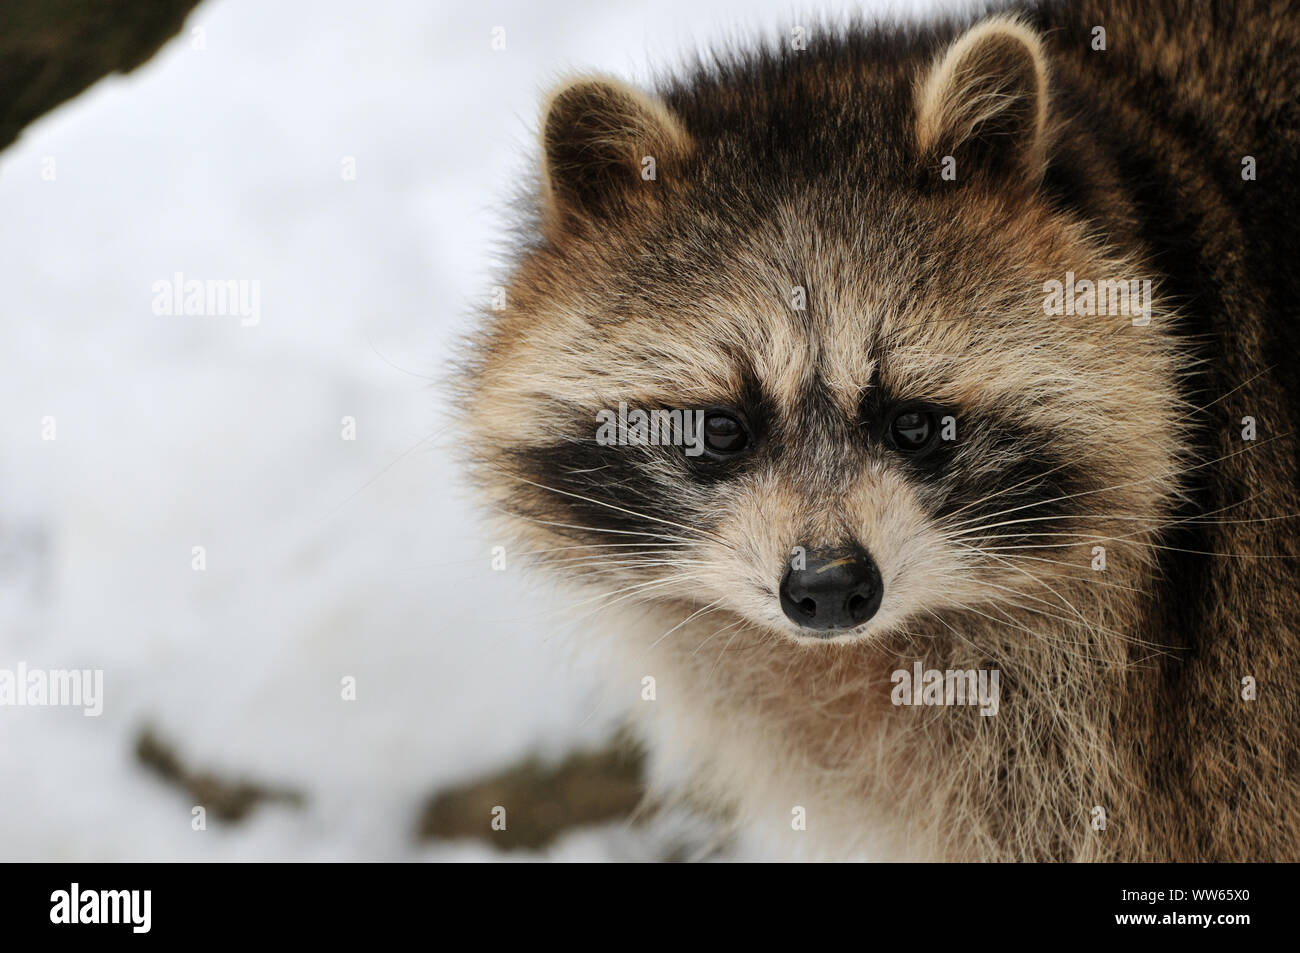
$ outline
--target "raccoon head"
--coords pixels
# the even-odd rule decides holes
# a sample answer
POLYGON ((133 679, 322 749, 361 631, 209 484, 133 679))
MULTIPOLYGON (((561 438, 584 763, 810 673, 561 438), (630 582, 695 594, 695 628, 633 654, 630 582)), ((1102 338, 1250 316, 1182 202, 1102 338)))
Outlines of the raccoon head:
POLYGON ((922 40, 858 36, 799 54, 767 52, 704 70, 655 97, 608 78, 584 78, 560 86, 543 110, 541 188, 504 295, 471 359, 465 392, 478 477, 532 554, 596 589, 593 603, 650 602, 731 614, 761 630, 803 640, 870 638, 959 618, 1030 628, 1048 618, 1099 620, 1116 593, 1139 587, 1151 569, 1150 545, 1172 502, 1181 450, 1177 350, 1161 309, 1139 293, 1152 279, 1105 164, 1056 111, 1043 41, 1016 20, 989 19, 938 49, 922 40), (1091 314, 1083 283, 1138 292, 1126 312, 1091 314))

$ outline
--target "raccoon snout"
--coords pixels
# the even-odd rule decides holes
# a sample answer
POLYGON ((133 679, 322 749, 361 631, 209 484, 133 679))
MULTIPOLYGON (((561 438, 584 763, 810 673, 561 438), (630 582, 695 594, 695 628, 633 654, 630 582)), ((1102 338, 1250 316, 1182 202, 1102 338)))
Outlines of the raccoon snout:
POLYGON ((832 635, 835 630, 851 629, 864 623, 875 615, 880 605, 883 593, 883 582, 877 566, 865 551, 857 549, 848 551, 808 552, 800 567, 793 566, 787 570, 780 586, 780 601, 785 615, 802 628, 832 635))

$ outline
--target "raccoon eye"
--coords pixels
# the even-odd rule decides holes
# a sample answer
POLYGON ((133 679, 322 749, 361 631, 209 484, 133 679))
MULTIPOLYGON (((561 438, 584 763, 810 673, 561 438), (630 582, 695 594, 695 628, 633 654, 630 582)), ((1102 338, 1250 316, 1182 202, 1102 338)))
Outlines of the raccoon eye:
POLYGON ((917 454, 930 449, 938 432, 936 414, 924 408, 902 407, 893 417, 886 429, 887 440, 898 451, 910 454, 917 454))
POLYGON ((713 410, 706 413, 703 425, 703 443, 706 451, 710 456, 723 457, 734 455, 746 449, 749 444, 749 433, 743 421, 737 416, 729 412, 713 410))

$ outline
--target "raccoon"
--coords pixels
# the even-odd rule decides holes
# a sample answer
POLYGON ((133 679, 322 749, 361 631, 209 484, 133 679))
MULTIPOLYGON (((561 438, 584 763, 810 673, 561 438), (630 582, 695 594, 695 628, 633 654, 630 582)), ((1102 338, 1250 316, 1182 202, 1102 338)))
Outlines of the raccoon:
POLYGON ((611 685, 634 705, 665 779, 689 778, 688 794, 724 811, 777 857, 928 860, 1119 861, 1300 860, 1300 577, 1296 563, 1300 97, 1300 22, 1285 2, 1111 2, 1011 7, 921 24, 813 28, 699 61, 651 93, 606 76, 565 81, 543 104, 537 185, 521 205, 502 307, 484 312, 460 377, 470 472, 517 548, 578 588, 580 608, 612 659, 611 685), (646 414, 678 411, 671 440, 646 440, 646 414), (995 704, 961 704, 978 682, 995 704))

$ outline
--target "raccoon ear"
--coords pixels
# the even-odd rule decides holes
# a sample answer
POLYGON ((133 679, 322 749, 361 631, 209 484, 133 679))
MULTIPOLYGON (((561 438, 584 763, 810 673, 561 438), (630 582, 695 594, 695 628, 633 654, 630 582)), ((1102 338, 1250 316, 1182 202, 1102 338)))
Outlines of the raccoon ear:
POLYGON ((940 164, 945 156, 954 156, 958 181, 963 176, 964 166, 1036 185, 1044 172, 1048 99, 1046 59, 1040 34, 1014 18, 998 17, 972 27, 937 60, 918 89, 917 137, 927 164, 940 164))
POLYGON ((663 102, 619 81, 605 78, 580 78, 563 84, 552 92, 545 107, 542 131, 544 193, 549 214, 598 215, 621 209, 640 197, 651 198, 657 181, 671 172, 692 149, 689 135, 663 102))

